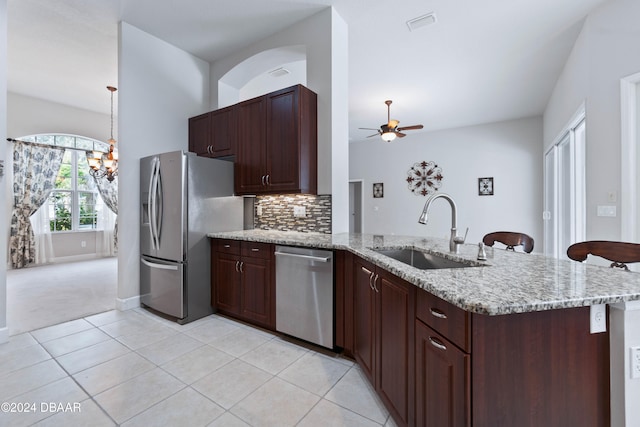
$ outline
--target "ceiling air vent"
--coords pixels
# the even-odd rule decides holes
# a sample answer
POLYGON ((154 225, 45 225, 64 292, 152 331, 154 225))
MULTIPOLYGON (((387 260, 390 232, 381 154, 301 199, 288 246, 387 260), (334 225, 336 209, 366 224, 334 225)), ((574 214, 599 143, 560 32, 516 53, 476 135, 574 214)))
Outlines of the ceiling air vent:
POLYGON ((411 32, 419 28, 434 24, 437 22, 435 13, 432 12, 416 18, 410 20, 406 22, 408 27, 411 32))
POLYGON ((282 67, 278 68, 268 72, 269 75, 273 77, 281 77, 291 73, 290 72, 290 71, 285 68, 282 67))

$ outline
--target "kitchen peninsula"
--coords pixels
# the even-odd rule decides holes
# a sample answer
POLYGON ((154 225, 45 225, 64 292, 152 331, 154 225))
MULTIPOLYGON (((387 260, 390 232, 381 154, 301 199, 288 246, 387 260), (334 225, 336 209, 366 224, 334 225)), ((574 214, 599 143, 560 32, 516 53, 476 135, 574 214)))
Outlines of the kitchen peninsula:
POLYGON ((399 425, 462 425, 466 426, 523 425, 610 425, 612 406, 610 399, 616 386, 610 390, 610 332, 590 334, 590 305, 625 303, 640 300, 640 275, 597 266, 548 258, 538 254, 514 253, 486 247, 487 261, 476 261, 478 247, 472 244, 462 245, 459 254, 449 254, 447 239, 385 235, 338 234, 334 235, 258 230, 208 234, 214 238, 336 250, 336 346, 355 358, 399 425), (472 265, 468 267, 420 270, 376 252, 375 248, 413 248, 472 265))

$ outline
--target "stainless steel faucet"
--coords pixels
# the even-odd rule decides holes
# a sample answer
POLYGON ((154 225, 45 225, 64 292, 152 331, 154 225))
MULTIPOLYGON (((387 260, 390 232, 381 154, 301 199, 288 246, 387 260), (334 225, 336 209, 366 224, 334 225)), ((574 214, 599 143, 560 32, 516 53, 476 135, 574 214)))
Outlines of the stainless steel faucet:
POLYGON ((422 224, 426 224, 428 220, 428 212, 433 201, 439 198, 443 198, 449 202, 452 212, 452 221, 450 243, 449 241, 450 248, 450 252, 458 254, 459 245, 464 244, 468 230, 464 237, 457 236, 457 208, 453 199, 447 193, 435 193, 428 198, 425 204, 421 215, 418 222, 422 224))

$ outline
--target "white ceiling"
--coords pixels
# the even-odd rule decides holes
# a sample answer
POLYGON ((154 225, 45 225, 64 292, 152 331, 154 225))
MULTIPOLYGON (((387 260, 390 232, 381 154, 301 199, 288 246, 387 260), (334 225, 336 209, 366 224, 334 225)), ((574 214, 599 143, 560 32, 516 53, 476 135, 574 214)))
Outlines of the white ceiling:
POLYGON ((456 0, 211 0, 8 0, 8 87, 10 91, 108 114, 110 100, 106 85, 117 85, 117 21, 123 20, 205 60, 213 61, 313 14, 332 4, 349 25, 349 135, 352 140, 361 140, 371 133, 358 127, 377 127, 386 121, 385 99, 393 99, 392 117, 401 121, 401 126, 423 123, 426 131, 531 116, 541 114, 586 15, 606 0, 456 0), (438 23, 410 32, 405 21, 435 11, 438 23))

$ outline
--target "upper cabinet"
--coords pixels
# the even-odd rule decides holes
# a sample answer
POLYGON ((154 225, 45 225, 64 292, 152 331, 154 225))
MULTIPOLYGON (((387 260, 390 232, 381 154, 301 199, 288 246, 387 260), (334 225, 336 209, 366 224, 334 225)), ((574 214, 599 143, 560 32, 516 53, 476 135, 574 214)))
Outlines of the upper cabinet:
POLYGON ((239 128, 236 161, 236 194, 298 193, 317 194, 317 95, 304 86, 296 85, 239 104, 238 121, 239 128))
POLYGON ((237 133, 236 109, 234 105, 214 111, 190 118, 189 121, 189 151, 197 154, 201 156, 212 157, 216 158, 233 156, 235 152, 237 133))
POLYGON ((296 85, 189 119, 189 150, 203 156, 218 157, 235 156, 235 193, 239 195, 248 194, 269 194, 296 193, 317 194, 317 95, 303 85, 296 85))

